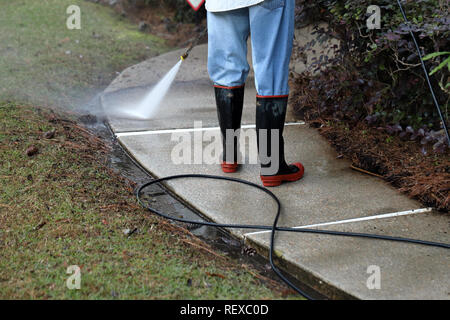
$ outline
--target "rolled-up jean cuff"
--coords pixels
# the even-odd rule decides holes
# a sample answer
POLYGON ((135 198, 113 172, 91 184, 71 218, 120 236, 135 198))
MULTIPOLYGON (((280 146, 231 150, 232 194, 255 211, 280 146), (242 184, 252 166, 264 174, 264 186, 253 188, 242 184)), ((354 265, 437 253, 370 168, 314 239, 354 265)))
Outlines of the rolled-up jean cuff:
POLYGON ((261 95, 257 94, 256 97, 259 98, 284 98, 289 97, 289 94, 281 95, 261 95))
POLYGON ((216 88, 229 89, 235 89, 242 88, 246 85, 244 84, 236 86, 224 86, 217 84, 212 85, 216 88))

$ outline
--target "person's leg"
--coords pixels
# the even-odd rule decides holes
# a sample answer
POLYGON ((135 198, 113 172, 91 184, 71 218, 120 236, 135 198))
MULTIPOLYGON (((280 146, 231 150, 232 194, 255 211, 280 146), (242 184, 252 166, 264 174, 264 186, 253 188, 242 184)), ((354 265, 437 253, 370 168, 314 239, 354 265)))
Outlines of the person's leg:
POLYGON ((208 71, 211 79, 215 85, 226 87, 238 87, 244 85, 249 71, 249 65, 247 59, 247 40, 250 32, 249 17, 249 11, 247 7, 242 9, 222 12, 207 12, 208 38, 208 71))
POLYGON ((252 49, 253 66, 255 73, 255 83, 258 95, 261 97, 285 97, 289 95, 289 88, 288 84, 289 72, 289 65, 292 51, 294 34, 294 14, 295 0, 266 0, 260 4, 250 7, 249 12, 252 49))
POLYGON ((261 165, 261 178, 265 186, 278 186, 284 181, 296 181, 303 176, 304 168, 299 162, 289 166, 285 161, 283 132, 289 92, 288 80, 289 76, 289 64, 292 51, 294 31, 294 0, 266 0, 259 5, 251 7, 249 11, 253 54, 253 65, 255 72, 255 83, 257 91, 256 126, 261 165))
POLYGON ((238 154, 238 139, 235 134, 235 130, 240 128, 243 105, 244 91, 244 86, 249 70, 249 66, 247 60, 247 39, 249 35, 249 25, 248 8, 230 11, 217 13, 208 12, 208 69, 210 77, 214 84, 216 101, 219 123, 221 130, 223 142, 222 168, 224 172, 233 172, 237 170, 238 154), (227 133, 230 137, 227 139, 227 133))

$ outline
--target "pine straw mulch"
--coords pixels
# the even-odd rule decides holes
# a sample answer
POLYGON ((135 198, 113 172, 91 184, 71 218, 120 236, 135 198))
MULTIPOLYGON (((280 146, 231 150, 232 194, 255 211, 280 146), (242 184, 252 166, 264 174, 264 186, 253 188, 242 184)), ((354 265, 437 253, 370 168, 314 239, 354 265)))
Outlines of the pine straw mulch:
POLYGON ((421 151, 422 146, 419 142, 402 140, 397 136, 391 136, 385 132, 369 126, 362 121, 355 124, 351 121, 337 120, 325 115, 317 116, 317 112, 302 107, 301 88, 297 88, 292 100, 296 114, 307 122, 311 126, 318 129, 321 135, 327 138, 340 155, 351 160, 354 167, 359 168, 379 176, 402 192, 428 206, 436 208, 441 211, 448 213, 450 206, 450 153, 448 149, 445 154, 435 154, 430 146, 427 147, 427 154, 423 155, 421 151))

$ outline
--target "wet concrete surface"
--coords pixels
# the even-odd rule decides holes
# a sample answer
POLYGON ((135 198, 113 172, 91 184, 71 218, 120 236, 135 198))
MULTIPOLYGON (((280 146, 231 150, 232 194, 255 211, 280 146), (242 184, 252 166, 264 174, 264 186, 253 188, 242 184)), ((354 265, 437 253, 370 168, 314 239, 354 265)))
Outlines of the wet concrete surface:
MULTIPOLYGON (((331 298, 388 299, 449 299, 450 287, 448 268, 450 261, 448 250, 414 245, 363 239, 286 233, 278 233, 276 244, 279 264, 303 283, 331 298), (367 271, 370 266, 378 266, 381 271, 381 289, 373 289, 366 285, 370 275, 367 271)), ((301 181, 283 185, 272 190, 281 199, 283 210, 279 226, 295 226, 384 214, 420 208, 420 203, 410 199, 379 179, 353 171, 349 168, 350 162, 339 158, 327 142, 314 129, 301 125, 285 127, 286 154, 288 161, 302 161, 306 169, 305 177, 301 181)), ((201 181, 197 179, 185 179, 178 181, 170 181, 164 184, 190 207, 217 223, 272 224, 275 213, 275 204, 262 193, 241 185, 220 181, 201 181)), ((187 70, 181 70, 177 81, 188 81, 192 89, 176 104, 167 104, 179 117, 160 118, 158 123, 149 123, 145 130, 192 128, 195 120, 201 120, 213 127, 217 126, 217 117, 213 102, 213 91, 207 87, 206 48, 200 45, 185 64, 187 70)), ((122 146, 155 178, 178 174, 195 173, 221 175, 220 165, 216 164, 175 164, 172 158, 174 144, 169 133, 146 134, 122 135, 118 138, 122 146)), ((428 214, 416 214, 406 217, 334 226, 334 230, 346 230, 404 236, 449 243, 449 218, 434 211, 428 214)), ((104 95, 103 103, 109 103, 107 99, 114 94, 117 100, 123 94, 125 100, 130 91, 138 87, 147 87, 173 65, 179 52, 175 52, 156 59, 152 59, 128 69, 113 82, 104 95), (148 74, 149 69, 153 69, 153 74, 148 74)), ((269 244, 269 233, 248 235, 249 230, 229 229, 234 238, 245 239, 247 244, 257 248, 262 255, 267 255, 269 244)), ((248 164, 229 176, 259 183, 259 168, 257 164, 248 164)), ((109 119, 115 133, 139 131, 137 124, 109 119)), ((244 122, 251 123, 255 106, 253 96, 246 100, 244 122)), ((103 104, 105 110, 111 106, 103 104)))
MULTIPOLYGON (((355 173, 350 168, 350 163, 345 160, 336 160, 336 154, 330 150, 326 141, 314 130, 303 125, 285 127, 285 135, 287 158, 290 162, 301 161, 306 169, 304 178, 300 182, 287 184, 273 190, 283 203, 284 209, 288 214, 282 216, 279 224, 286 226, 306 225, 338 220, 395 212, 419 208, 420 204, 405 197, 383 182, 370 176, 355 173)), ((223 181, 204 181, 200 179, 188 179, 181 181, 170 181, 166 184, 188 202, 194 203, 196 207, 214 220, 219 221, 225 219, 227 223, 259 223, 268 225, 272 223, 276 208, 274 202, 261 191, 252 189, 247 186, 223 181)), ((179 141, 173 140, 171 133, 154 135, 123 136, 118 139, 140 163, 155 176, 162 177, 175 174, 196 173, 224 175, 220 169, 218 156, 215 165, 201 164, 173 164, 172 151, 179 141)), ((241 178, 260 185, 258 164, 246 164, 236 173, 227 176, 241 178)), ((210 143, 205 141, 203 150, 210 143)), ((248 231, 241 230, 240 235, 248 231)))
MULTIPOLYGON (((448 279, 447 274, 450 258, 444 249, 424 248, 419 246, 363 239, 336 238, 329 236, 277 233, 276 251, 282 256, 282 265, 292 274, 297 275, 299 279, 311 278, 309 285, 332 298, 355 297, 369 299, 403 299, 426 298, 440 299, 447 296, 447 287, 436 279, 436 275, 448 279), (367 268, 372 265, 378 266, 390 274, 383 291, 367 289, 367 268), (411 272, 407 277, 403 272, 411 272), (426 259, 420 258, 425 253, 426 259)), ((321 138, 315 130, 301 126, 286 127, 286 143, 290 148, 287 159, 294 161, 297 154, 305 166, 307 173, 301 182, 289 184, 272 190, 281 199, 283 210, 279 225, 291 227, 402 211, 420 208, 420 204, 406 197, 377 178, 356 173, 350 169, 350 163, 345 160, 336 160, 337 155, 330 151, 326 141, 321 138), (305 137, 299 143, 292 143, 298 136, 305 137)), ((276 211, 275 203, 262 192, 245 186, 221 181, 206 181, 196 178, 166 182, 170 189, 197 210, 214 221, 222 223, 272 225, 276 211)), ((158 177, 162 177, 176 174, 195 173, 222 175, 219 165, 172 165, 171 151, 175 143, 170 141, 170 133, 160 135, 121 137, 120 141, 144 167, 158 177)), ((326 229, 402 236, 449 243, 448 219, 437 213, 432 213, 372 222, 356 223, 350 225, 329 227, 326 229)), ((270 242, 270 234, 245 235, 253 230, 229 229, 231 233, 245 240, 250 246, 258 248, 263 255, 270 242)), ((258 183, 259 165, 245 165, 238 173, 229 175, 258 183)))
MULTIPOLYGON (((280 287, 284 287, 286 285, 274 274, 267 258, 260 255, 257 251, 242 240, 232 236, 229 232, 220 228, 199 225, 194 223, 184 223, 172 221, 173 224, 186 229, 221 253, 231 258, 236 265, 241 265, 243 264, 251 266, 263 276, 279 283, 280 287)), ((108 157, 108 166, 123 177, 135 183, 138 187, 155 179, 123 148, 115 137, 108 124, 101 119, 90 115, 80 117, 80 122, 88 129, 111 145, 112 150, 108 157)), ((145 205, 172 217, 201 222, 212 222, 199 211, 191 207, 164 185, 151 185, 143 190, 141 198, 145 205)), ((304 285, 293 276, 286 274, 288 279, 317 299, 326 299, 325 296, 304 285)), ((97 108, 96 103, 91 102, 93 108, 97 108)))

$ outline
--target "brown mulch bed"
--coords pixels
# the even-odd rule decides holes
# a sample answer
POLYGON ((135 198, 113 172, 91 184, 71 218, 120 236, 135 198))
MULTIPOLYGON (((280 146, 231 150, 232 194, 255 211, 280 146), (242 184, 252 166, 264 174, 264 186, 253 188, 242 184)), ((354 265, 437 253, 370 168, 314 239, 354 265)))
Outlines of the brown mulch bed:
POLYGON ((376 175, 380 176, 402 192, 428 206, 436 208, 444 212, 448 213, 450 206, 450 152, 439 154, 433 152, 431 147, 427 147, 427 154, 423 155, 421 151, 422 146, 419 142, 402 140, 397 136, 391 136, 385 132, 369 126, 363 122, 354 123, 341 120, 337 121, 325 115, 318 116, 316 112, 306 109, 301 103, 303 97, 301 96, 302 88, 293 84, 294 94, 292 101, 296 114, 312 126, 318 129, 321 135, 327 138, 340 155, 351 160, 354 167, 360 168, 376 175))

